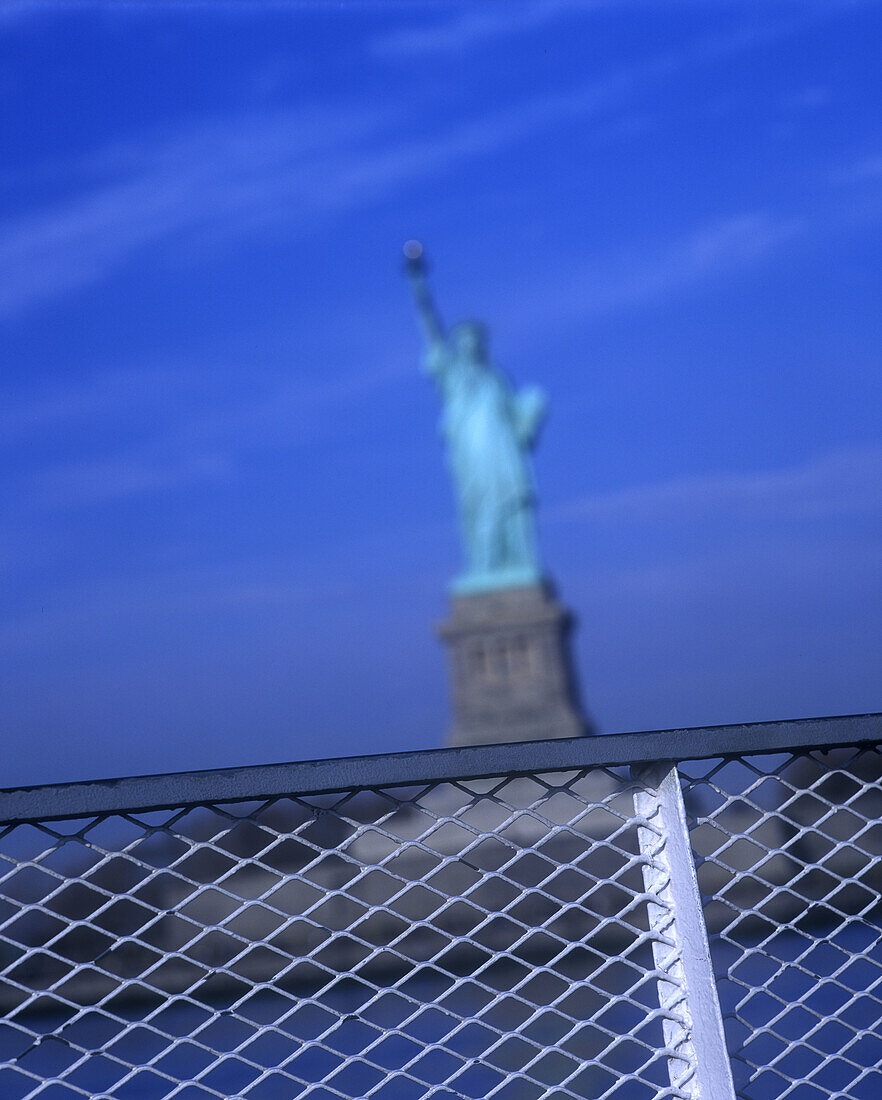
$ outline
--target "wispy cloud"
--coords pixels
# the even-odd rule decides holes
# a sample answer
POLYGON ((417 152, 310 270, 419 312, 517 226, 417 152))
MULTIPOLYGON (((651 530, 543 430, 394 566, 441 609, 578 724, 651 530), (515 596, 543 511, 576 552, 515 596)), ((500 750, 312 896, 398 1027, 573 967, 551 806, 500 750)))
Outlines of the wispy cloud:
POLYGON ((6 0, 0 7, 0 26, 11 26, 17 23, 35 19, 49 14, 49 5, 32 4, 26 0, 6 0))
POLYGON ((0 312, 9 315, 57 294, 91 284, 110 273, 145 246, 209 228, 221 238, 287 221, 302 226, 324 206, 334 203, 335 191, 325 185, 339 161, 338 145, 366 139, 382 122, 378 111, 304 109, 298 112, 204 120, 170 133, 155 133, 129 145, 117 145, 85 158, 73 174, 99 181, 72 199, 6 222, 0 250, 0 268, 15 275, 4 280, 0 293, 0 312))
POLYGON ((239 390, 232 401, 228 388, 218 388, 214 376, 200 377, 197 370, 153 369, 105 372, 26 395, 0 413, 0 443, 41 447, 50 439, 54 450, 70 450, 75 457, 47 462, 39 459, 17 477, 7 476, 4 487, 8 505, 16 501, 28 514, 86 508, 235 478, 242 454, 280 446, 313 444, 326 437, 339 437, 338 411, 353 406, 376 391, 411 377, 412 371, 396 363, 385 364, 318 379, 286 379, 280 383, 275 375, 257 387, 239 390), (90 451, 97 449, 93 437, 97 427, 126 425, 127 445, 86 459, 81 456, 84 429, 88 430, 90 451))
POLYGON ((549 510, 549 519, 572 520, 609 524, 681 523, 688 519, 779 520, 809 520, 882 513, 882 446, 869 445, 839 450, 795 466, 752 473, 719 473, 632 487, 612 493, 584 497, 549 510))
MULTIPOLYGON (((504 3, 486 4, 477 7, 449 4, 447 13, 443 17, 396 28, 375 37, 370 46, 377 55, 407 59, 418 57, 446 59, 453 54, 459 54, 507 37, 526 36, 534 39, 538 29, 559 19, 591 15, 614 9, 659 7, 657 0, 508 0, 504 3)), ((804 0, 796 17, 789 3, 767 4, 759 22, 746 25, 743 31, 705 38, 705 44, 714 52, 738 48, 747 41, 753 43, 788 32, 816 18, 831 15, 831 6, 821 0, 804 0), (769 18, 777 13, 782 16, 776 20, 769 18)), ((750 16, 749 5, 736 3, 727 5, 737 13, 750 16)), ((697 8, 702 6, 702 0, 680 0, 697 8)))
POLYGON ((62 463, 43 470, 27 480, 34 503, 45 508, 59 509, 74 508, 117 501, 158 491, 181 490, 206 481, 213 481, 229 476, 231 469, 228 459, 223 454, 208 452, 169 456, 155 455, 148 452, 115 456, 99 460, 62 463))
POLYGON ((372 43, 373 50, 381 55, 411 58, 415 55, 435 55, 444 56, 471 48, 507 35, 533 33, 539 27, 556 19, 566 13, 590 11, 607 5, 604 0, 511 0, 505 3, 456 10, 448 17, 417 25, 397 28, 376 37, 372 43))
POLYGON ((499 303, 495 314, 505 318, 506 330, 528 339, 547 327, 574 322, 582 324, 640 306, 663 301, 672 294, 699 285, 711 285, 714 281, 771 260, 787 242, 797 239, 806 227, 796 218, 760 211, 730 216, 694 228, 672 238, 618 249, 608 254, 561 264, 559 277, 517 288, 518 311, 507 310, 504 298, 499 303))
POLYGON ((312 443, 323 437, 335 437, 339 427, 334 412, 370 397, 377 391, 412 377, 413 370, 395 363, 339 375, 321 380, 290 380, 253 395, 208 411, 200 410, 194 415, 180 418, 177 424, 167 432, 166 439, 176 445, 203 447, 219 444, 232 450, 240 445, 262 448, 284 441, 286 445, 312 443))
POLYGON ((781 100, 781 105, 785 110, 800 111, 809 111, 824 107, 830 104, 833 99, 833 94, 829 88, 817 85, 813 85, 785 94, 781 100))
POLYGON ((882 176, 882 154, 874 154, 860 159, 844 167, 837 169, 834 173, 834 181, 842 183, 858 183, 868 180, 875 180, 882 176))
POLYGON ((624 251, 603 265, 602 271, 593 267, 574 281, 583 291, 590 286, 590 293, 579 302, 579 311, 583 313, 606 313, 625 306, 659 297, 674 289, 750 265, 764 258, 801 230, 798 221, 764 212, 751 212, 712 222, 673 240, 639 251, 624 251))
POLYGON ((612 109, 672 75, 750 47, 781 29, 748 27, 723 35, 704 37, 675 50, 620 66, 576 88, 530 99, 429 133, 401 106, 358 108, 348 105, 306 107, 293 111, 200 120, 171 133, 155 132, 89 155, 67 173, 80 190, 76 196, 0 224, 0 269, 12 275, 0 286, 0 314, 8 317, 54 297, 99 282, 147 248, 162 243, 176 251, 209 238, 215 246, 244 235, 270 231, 296 235, 315 232, 328 216, 354 210, 391 196, 416 180, 448 173, 463 160, 490 155, 550 128, 612 109))
POLYGON ((157 410, 167 410, 171 400, 178 400, 196 385, 191 363, 174 365, 134 367, 99 371, 79 378, 31 388, 15 397, 8 396, 0 411, 0 447, 11 447, 27 440, 42 439, 76 425, 88 425, 93 431, 96 426, 112 421, 118 426, 122 418, 152 419, 157 410))
POLYGON ((202 613, 216 611, 254 613, 266 608, 282 608, 311 601, 325 601, 341 594, 350 595, 343 583, 335 585, 334 578, 327 578, 328 584, 305 583, 290 575, 262 576, 267 568, 263 562, 256 561, 239 565, 172 572, 159 571, 101 578, 77 588, 48 588, 42 606, 17 615, 7 613, 0 618, 0 651, 9 656, 19 656, 28 649, 70 644, 85 631, 113 630, 113 623, 140 624, 142 629, 173 616, 184 616, 192 621, 202 613), (249 572, 259 579, 245 579, 249 572))

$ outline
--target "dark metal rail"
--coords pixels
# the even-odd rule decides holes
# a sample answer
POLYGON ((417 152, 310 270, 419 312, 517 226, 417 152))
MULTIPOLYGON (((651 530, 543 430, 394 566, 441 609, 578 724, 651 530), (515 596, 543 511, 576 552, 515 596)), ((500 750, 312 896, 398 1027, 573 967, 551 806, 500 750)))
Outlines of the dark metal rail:
POLYGON ((831 748, 846 744, 882 742, 882 713, 689 728, 567 739, 410 752, 111 779, 0 790, 0 823, 84 817, 117 812, 140 812, 210 803, 214 804, 265 799, 290 794, 312 794, 372 787, 387 787, 560 769, 654 764, 660 762, 831 748))

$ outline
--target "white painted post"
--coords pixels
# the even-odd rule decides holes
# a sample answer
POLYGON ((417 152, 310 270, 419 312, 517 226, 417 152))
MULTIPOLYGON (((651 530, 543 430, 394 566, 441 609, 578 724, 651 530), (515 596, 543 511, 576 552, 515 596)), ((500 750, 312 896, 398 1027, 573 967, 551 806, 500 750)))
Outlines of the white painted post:
POLYGON ((638 824, 639 844, 645 860, 643 870, 650 927, 660 938, 653 942, 653 950, 671 1086, 692 1100, 735 1100, 734 1087, 696 874, 677 768, 668 764, 631 771, 639 786, 634 795, 635 810, 645 825, 638 824))

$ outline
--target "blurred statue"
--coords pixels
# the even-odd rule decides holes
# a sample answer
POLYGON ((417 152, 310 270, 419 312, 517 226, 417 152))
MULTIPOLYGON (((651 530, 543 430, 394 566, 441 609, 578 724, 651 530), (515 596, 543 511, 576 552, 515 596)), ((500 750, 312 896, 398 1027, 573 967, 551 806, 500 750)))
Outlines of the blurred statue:
POLYGON ((515 392, 507 378, 487 359, 485 327, 477 321, 462 322, 445 332, 426 284, 426 267, 420 243, 412 240, 405 245, 406 268, 427 342, 424 369, 436 382, 444 405, 441 424, 458 498, 461 529, 468 570, 454 583, 454 592, 467 593, 539 583, 541 576, 534 537, 534 485, 528 457, 547 407, 544 393, 535 386, 515 392))

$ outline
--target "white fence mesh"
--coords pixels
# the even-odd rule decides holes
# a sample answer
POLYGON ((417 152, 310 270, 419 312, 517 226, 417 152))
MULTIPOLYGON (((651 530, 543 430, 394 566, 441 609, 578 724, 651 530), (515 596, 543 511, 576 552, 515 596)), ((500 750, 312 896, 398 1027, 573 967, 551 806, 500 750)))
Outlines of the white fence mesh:
POLYGON ((686 803, 693 815, 690 830, 736 1084, 744 1100, 878 1100, 882 1092, 882 757, 875 746, 850 746, 826 752, 817 751, 689 762, 680 766, 686 803))
POLYGON ((724 1042, 713 1048, 718 987, 739 1094, 746 1100, 876 1100, 882 1093, 882 949, 878 924, 882 794, 878 753, 863 746, 819 752, 685 761, 676 772, 584 767, 382 786, 146 811, 117 811, 58 821, 23 819, 0 830, 0 1096, 6 1099, 79 1097, 150 1100, 208 1097, 408 1100, 466 1098, 477 1100, 724 1098, 733 1096, 724 1042), (683 813, 685 800, 703 903, 699 899, 683 813), (708 964, 702 905, 710 933, 714 976, 708 964))
POLYGON ((5 966, 2 1096, 49 1096, 443 1097, 655 1097, 668 1081, 659 1009, 632 789, 610 771, 585 771, 295 798, 12 827, 2 838, 5 966))

